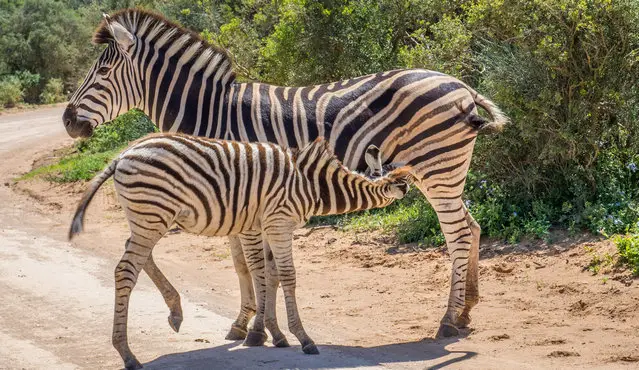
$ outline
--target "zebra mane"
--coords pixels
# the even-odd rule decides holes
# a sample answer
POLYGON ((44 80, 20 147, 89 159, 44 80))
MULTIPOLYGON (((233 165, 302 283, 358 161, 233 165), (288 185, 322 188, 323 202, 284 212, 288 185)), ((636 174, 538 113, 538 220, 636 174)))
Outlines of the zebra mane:
MULTIPOLYGON (((199 44, 198 50, 194 54, 191 60, 197 60, 197 57, 205 53, 209 54, 209 60, 216 56, 227 62, 219 65, 225 64, 232 76, 229 80, 235 80, 235 75, 232 69, 232 58, 226 50, 220 47, 211 44, 197 33, 169 20, 162 15, 141 9, 132 8, 121 10, 109 16, 110 20, 118 22, 139 40, 145 40, 146 35, 153 35, 153 40, 158 40, 163 37, 167 39, 166 45, 170 45, 175 41, 181 39, 183 50, 188 50, 190 46, 199 44)), ((92 40, 93 44, 107 44, 113 42, 114 40, 106 19, 103 19, 94 33, 92 40)))

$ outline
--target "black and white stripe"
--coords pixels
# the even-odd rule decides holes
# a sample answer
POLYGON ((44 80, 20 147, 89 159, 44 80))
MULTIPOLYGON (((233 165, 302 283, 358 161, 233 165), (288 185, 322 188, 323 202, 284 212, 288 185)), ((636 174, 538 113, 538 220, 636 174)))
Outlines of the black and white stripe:
MULTIPOLYGON (((126 214, 131 231, 124 254, 115 270, 116 294, 112 343, 121 355, 127 368, 138 368, 140 364, 129 348, 127 338, 128 301, 140 271, 147 268, 153 248, 174 223, 190 233, 209 236, 239 236, 245 248, 244 253, 252 271, 257 270, 253 277, 256 288, 258 307, 255 323, 247 339, 248 345, 262 345, 266 338, 264 326, 270 330, 277 346, 288 345, 275 320, 275 292, 280 281, 284 292, 289 328, 299 340, 305 353, 318 353, 317 348, 302 326, 295 300, 296 277, 292 257, 293 231, 304 225, 311 216, 336 214, 385 206, 407 194, 412 177, 408 167, 395 170, 384 177, 372 180, 343 166, 333 154, 324 140, 318 139, 300 151, 287 150, 271 143, 245 143, 159 133, 143 139, 126 150, 97 177, 83 197, 72 222, 69 238, 81 231, 86 208, 97 190, 109 177, 113 177, 118 198, 126 214)), ((174 306, 169 319, 177 319, 171 326, 178 330, 182 314, 174 306)))
MULTIPOLYGON (((106 43, 107 47, 72 98, 63 119, 71 136, 90 136, 93 128, 132 108, 140 108, 164 131, 252 142, 272 142, 287 147, 302 147, 318 137, 324 137, 339 158, 347 167, 362 171, 366 167, 365 150, 371 144, 379 148, 383 164, 412 166, 417 185, 437 212, 453 263, 448 309, 442 320, 441 334, 450 335, 470 322, 469 311, 478 301, 477 267, 480 228, 467 211, 461 197, 476 137, 479 133, 499 130, 508 120, 495 105, 462 82, 448 75, 426 70, 394 70, 321 85, 304 87, 284 87, 258 83, 240 83, 235 80, 231 61, 223 51, 206 44, 199 37, 156 15, 138 10, 126 10, 104 20, 94 38, 95 42, 106 43), (485 109, 492 118, 491 123, 478 115, 477 106, 485 109)), ((248 318, 256 308, 248 287, 243 287, 242 311, 228 337, 233 339, 244 335, 248 318)), ((246 270, 245 260, 233 258, 239 274, 246 270)))

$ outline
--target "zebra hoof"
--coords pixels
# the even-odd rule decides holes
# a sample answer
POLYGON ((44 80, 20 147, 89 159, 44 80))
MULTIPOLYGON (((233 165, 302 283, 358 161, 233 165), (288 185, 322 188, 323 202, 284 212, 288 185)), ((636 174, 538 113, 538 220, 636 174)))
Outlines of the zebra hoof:
POLYGON ((168 322, 170 326, 176 333, 179 332, 180 327, 183 320, 184 319, 180 316, 170 315, 168 317, 168 322))
POLYGON ((229 340, 244 340, 247 336, 247 332, 246 330, 236 326, 232 326, 229 332, 224 339, 229 340))
POLYGON ((306 354, 312 355, 319 354, 319 351, 317 347, 314 343, 310 342, 312 343, 306 344, 308 345, 303 346, 302 351, 306 354))
POLYGON ((457 320, 456 325, 456 327, 463 329, 463 328, 467 328, 470 323, 471 323, 471 319, 470 314, 464 313, 462 313, 457 320))
POLYGON ((143 367, 141 363, 140 363, 135 357, 130 359, 125 362, 125 369, 128 370, 133 370, 142 369, 143 367))
POLYGON ((281 338, 273 338, 273 345, 276 347, 281 348, 290 347, 290 345, 285 336, 284 338, 283 334, 281 338))
POLYGON ((451 324, 446 323, 442 323, 437 333, 436 337, 439 338, 445 338, 457 336, 459 335, 459 329, 453 325, 451 324))
POLYGON ((244 346, 253 347, 263 346, 267 339, 267 336, 265 332, 253 331, 249 331, 243 344, 244 346))

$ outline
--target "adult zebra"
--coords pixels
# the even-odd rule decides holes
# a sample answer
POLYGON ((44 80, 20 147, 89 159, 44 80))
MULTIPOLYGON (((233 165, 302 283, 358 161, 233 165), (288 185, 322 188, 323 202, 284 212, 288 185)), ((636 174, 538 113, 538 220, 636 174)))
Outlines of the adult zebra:
MULTIPOLYGON (((497 131, 507 122, 507 117, 491 102, 457 79, 441 73, 425 70, 395 70, 322 85, 303 87, 283 87, 257 83, 238 83, 235 79, 231 61, 224 51, 209 45, 196 35, 157 15, 142 10, 124 10, 105 18, 94 35, 94 42, 107 45, 72 98, 62 118, 70 137, 90 136, 95 127, 133 108, 141 108, 163 131, 242 141, 270 141, 286 147, 303 147, 320 135, 325 137, 338 157, 347 167, 361 171, 366 168, 364 152, 370 144, 379 146, 384 163, 412 166, 417 186, 426 197, 437 213, 452 261, 451 286, 447 310, 442 319, 438 335, 455 335, 470 322, 470 311, 478 302, 478 264, 480 227, 468 212, 461 198, 476 138, 479 133, 497 131), (490 123, 477 114, 477 105, 487 111, 492 118, 490 123)), ((240 339, 246 334, 246 324, 255 312, 254 292, 239 242, 235 237, 231 242, 232 253, 242 292, 242 309, 227 338, 240 339)), ((151 260, 144 268, 163 293, 167 303, 180 299, 177 293, 151 260)))

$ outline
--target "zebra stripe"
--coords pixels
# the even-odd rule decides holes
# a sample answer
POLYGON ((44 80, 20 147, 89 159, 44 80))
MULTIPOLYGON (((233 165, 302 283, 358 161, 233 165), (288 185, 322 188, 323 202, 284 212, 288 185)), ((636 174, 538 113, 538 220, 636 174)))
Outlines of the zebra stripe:
MULTIPOLYGON (((259 290, 256 321, 247 341, 256 340, 260 346, 266 338, 264 331, 265 323, 280 346, 287 342, 274 320, 275 292, 280 280, 284 293, 290 329, 299 340, 305 353, 318 353, 316 346, 303 328, 295 301, 295 271, 292 258, 292 239, 294 230, 304 225, 311 216, 336 214, 385 206, 407 194, 412 176, 408 167, 394 170, 386 176, 372 180, 343 166, 323 139, 318 139, 298 152, 268 143, 244 143, 167 134, 158 134, 142 139, 119 155, 93 182, 78 206, 69 234, 70 238, 81 231, 86 208, 100 186, 112 175, 120 203, 125 211, 131 231, 124 254, 115 271, 116 292, 113 335, 113 343, 128 368, 137 367, 139 363, 129 348, 127 337, 128 301, 140 271, 143 267, 155 282, 168 282, 152 261, 151 253, 154 246, 168 231, 168 225, 175 223, 185 230, 198 235, 215 236, 240 235, 248 267, 259 290), (266 307, 271 308, 269 320, 265 320, 266 307), (262 245, 262 235, 267 243, 262 245)), ((178 294, 171 288, 162 291, 172 298, 166 302, 172 309, 170 319, 171 326, 177 331, 182 320, 178 294)))
MULTIPOLYGON (((410 165, 418 187, 437 212, 453 263, 448 309, 441 322, 440 334, 453 334, 470 322, 469 311, 478 301, 477 269, 480 228, 464 207, 461 197, 476 137, 479 133, 499 130, 508 120, 497 106, 462 82, 442 73, 418 69, 389 71, 316 86, 300 87, 283 87, 257 83, 241 83, 236 81, 231 62, 224 51, 206 44, 200 38, 159 16, 140 10, 125 10, 103 21, 94 37, 94 42, 107 44, 107 48, 98 59, 82 85, 71 99, 63 118, 69 134, 75 137, 90 135, 94 127, 131 108, 139 107, 157 124, 161 131, 180 132, 202 136, 253 142, 271 142, 287 147, 303 147, 318 137, 325 137, 339 159, 349 168, 362 171, 366 168, 365 151, 370 144, 378 147, 384 165, 410 165), (473 235, 460 241, 452 231, 464 228, 473 235), (477 114, 477 105, 487 111, 492 118, 490 123, 477 114), (470 252, 466 246, 468 240, 471 244, 470 252)), ((242 297, 242 307, 255 307, 248 297, 242 297)), ((247 270, 239 258, 236 263, 237 270, 247 270)), ((247 321, 245 317, 239 317, 236 323, 247 321)))

